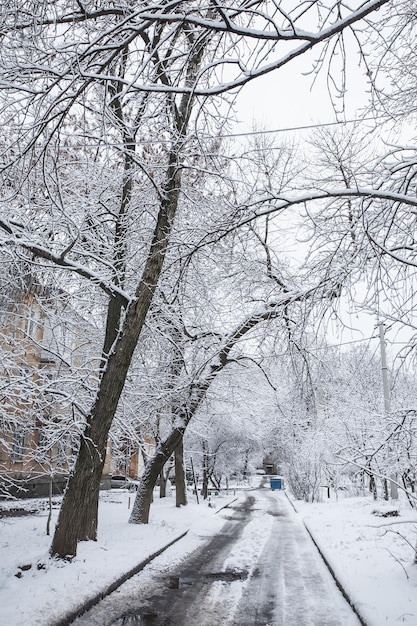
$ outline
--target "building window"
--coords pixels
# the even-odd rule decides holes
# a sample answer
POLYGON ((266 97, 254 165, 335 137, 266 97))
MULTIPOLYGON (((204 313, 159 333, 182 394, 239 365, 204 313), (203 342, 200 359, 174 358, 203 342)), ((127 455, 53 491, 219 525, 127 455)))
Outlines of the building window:
POLYGON ((29 308, 26 320, 26 332, 29 337, 34 338, 36 329, 37 319, 37 315, 36 311, 32 308, 29 308))
POLYGON ((45 465, 51 467, 54 462, 54 448, 52 442, 51 442, 47 432, 41 427, 38 432, 38 440, 36 449, 35 453, 35 457, 37 462, 45 465))
POLYGON ((21 431, 16 430, 14 434, 13 440, 12 457, 12 461, 17 462, 21 462, 23 459, 25 443, 25 434, 21 431))
POLYGON ((73 453, 70 446, 70 437, 66 434, 61 436, 59 440, 58 445, 56 449, 56 456, 55 458, 56 468, 62 471, 66 471, 68 467, 72 460, 72 455, 73 453))

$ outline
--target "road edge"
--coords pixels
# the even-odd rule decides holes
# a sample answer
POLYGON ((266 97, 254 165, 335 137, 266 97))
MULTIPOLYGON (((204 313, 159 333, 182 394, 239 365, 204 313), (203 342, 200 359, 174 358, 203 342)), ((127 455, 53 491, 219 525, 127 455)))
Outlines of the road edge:
POLYGON ((119 577, 101 591, 97 593, 92 597, 87 600, 80 606, 76 609, 68 613, 53 624, 53 626, 69 626, 76 618, 80 617, 97 604, 104 598, 113 592, 129 579, 141 571, 154 559, 160 555, 170 547, 187 535, 189 531, 188 529, 176 537, 157 551, 153 553, 143 560, 137 565, 119 577))

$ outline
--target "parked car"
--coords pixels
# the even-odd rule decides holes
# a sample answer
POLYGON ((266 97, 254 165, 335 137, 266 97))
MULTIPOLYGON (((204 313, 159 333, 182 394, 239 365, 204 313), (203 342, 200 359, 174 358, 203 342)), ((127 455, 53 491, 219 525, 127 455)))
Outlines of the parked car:
POLYGON ((115 475, 110 477, 110 484, 111 488, 115 488, 119 489, 121 488, 128 489, 132 491, 137 489, 138 481, 132 479, 126 476, 122 475, 115 475))

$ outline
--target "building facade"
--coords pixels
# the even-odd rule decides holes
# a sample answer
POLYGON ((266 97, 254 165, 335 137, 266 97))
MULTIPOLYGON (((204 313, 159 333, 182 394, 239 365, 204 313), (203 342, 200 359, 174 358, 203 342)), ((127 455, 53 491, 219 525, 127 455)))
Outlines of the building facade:
POLYGON ((14 298, 4 299, 0 308, 0 354, 3 364, 0 380, 0 497, 44 496, 53 493, 62 493, 72 464, 83 419, 82 410, 83 398, 88 401, 88 381, 95 376, 96 365, 93 358, 95 335, 91 326, 69 306, 67 294, 32 285, 14 298))

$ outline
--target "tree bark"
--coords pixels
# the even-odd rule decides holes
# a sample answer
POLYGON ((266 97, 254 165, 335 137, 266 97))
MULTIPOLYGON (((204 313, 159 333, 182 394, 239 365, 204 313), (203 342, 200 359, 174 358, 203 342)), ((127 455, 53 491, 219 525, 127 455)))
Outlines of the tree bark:
POLYGON ((373 474, 370 474, 369 477, 369 490, 372 494, 373 495, 373 499, 376 500, 378 499, 378 495, 376 482, 374 477, 373 474))
POLYGON ((186 477, 184 465, 184 457, 183 438, 181 438, 181 441, 175 449, 174 455, 175 469, 175 476, 176 498, 176 507, 179 507, 187 505, 186 477))
POLYGON ((205 500, 208 496, 208 489, 209 475, 208 464, 209 460, 208 453, 208 449, 205 439, 202 443, 203 455, 203 481, 201 494, 205 500))
POLYGON ((383 487, 384 499, 385 501, 389 501, 389 494, 388 481, 385 477, 382 482, 383 482, 383 487))
POLYGON ((249 456, 249 450, 246 450, 245 453, 245 457, 244 466, 242 472, 242 473, 244 480, 247 480, 248 478, 248 474, 249 456))
POLYGON ((159 475, 160 486, 159 491, 159 497, 161 498, 165 498, 166 496, 166 484, 167 482, 164 471, 164 467, 162 467, 162 468, 159 475))
POLYGON ((76 555, 77 545, 79 541, 91 539, 96 540, 98 501, 99 490, 95 488, 96 483, 100 481, 104 460, 100 462, 97 452, 88 437, 88 428, 82 440, 75 467, 66 492, 53 539, 51 550, 51 554, 66 559, 70 559, 76 555))
POLYGON ((170 434, 165 441, 160 443, 154 455, 149 461, 140 482, 129 521, 130 523, 147 524, 149 520, 150 506, 152 502, 152 494, 158 477, 167 461, 171 456, 178 445, 182 440, 185 427, 175 428, 170 434))

